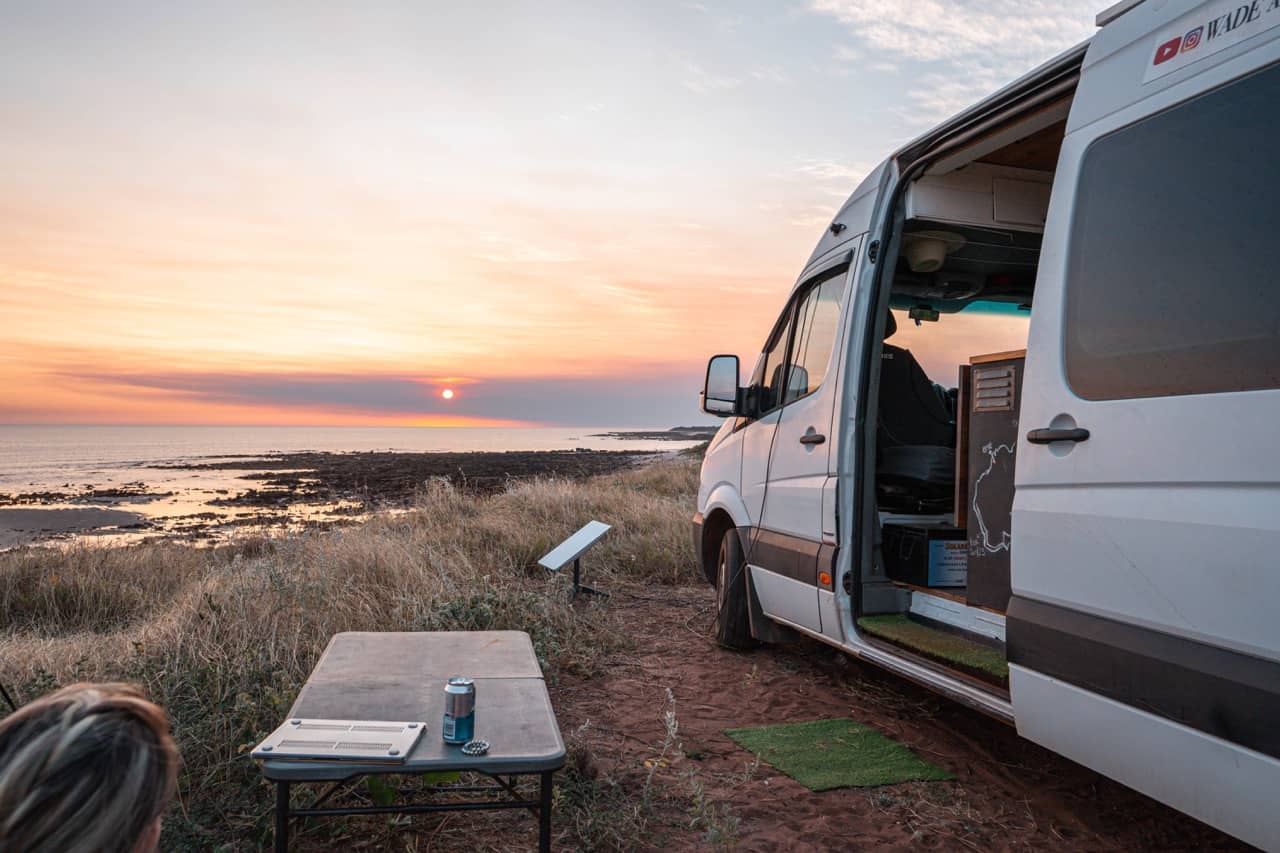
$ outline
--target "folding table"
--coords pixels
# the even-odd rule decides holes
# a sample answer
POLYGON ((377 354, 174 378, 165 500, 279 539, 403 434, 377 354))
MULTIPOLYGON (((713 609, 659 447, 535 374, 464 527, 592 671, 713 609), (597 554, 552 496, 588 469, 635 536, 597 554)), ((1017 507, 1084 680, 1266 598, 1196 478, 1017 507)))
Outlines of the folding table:
POLYGON ((529 635, 513 631, 480 632, 351 632, 334 635, 291 709, 290 718, 314 719, 423 721, 428 725, 407 759, 400 764, 269 759, 262 762, 263 775, 276 783, 276 851, 288 850, 289 818, 434 812, 440 811, 527 808, 539 816, 539 850, 550 850, 552 774, 565 763, 565 749, 529 635), (439 787, 438 791, 486 795, 476 800, 348 808, 322 808, 326 793, 305 809, 290 806, 291 785, 322 782, 340 783, 366 776, 391 774, 410 775, 464 770, 488 776, 497 784, 439 787), (465 756, 460 746, 444 743, 441 736, 445 683, 450 676, 471 676, 476 686, 475 738, 489 741, 490 749, 484 756, 465 756), (536 800, 519 798, 516 788, 518 776, 540 776, 540 797, 536 800))

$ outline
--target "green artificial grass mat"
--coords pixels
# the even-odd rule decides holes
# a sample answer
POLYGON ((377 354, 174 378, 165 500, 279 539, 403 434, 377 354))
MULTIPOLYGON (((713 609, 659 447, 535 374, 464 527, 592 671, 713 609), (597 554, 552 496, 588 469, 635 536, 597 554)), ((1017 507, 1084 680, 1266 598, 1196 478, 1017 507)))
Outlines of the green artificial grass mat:
POLYGON ((919 758, 903 745, 888 738, 877 731, 846 718, 842 718, 751 728, 726 729, 725 734, 764 761, 814 792, 846 787, 870 787, 896 784, 908 781, 948 780, 954 778, 950 773, 919 758))
POLYGON ((954 666, 972 675, 1004 685, 1008 683, 1008 664, 1002 651, 967 639, 963 637, 918 623, 901 614, 861 617, 857 622, 859 629, 940 662, 954 666))

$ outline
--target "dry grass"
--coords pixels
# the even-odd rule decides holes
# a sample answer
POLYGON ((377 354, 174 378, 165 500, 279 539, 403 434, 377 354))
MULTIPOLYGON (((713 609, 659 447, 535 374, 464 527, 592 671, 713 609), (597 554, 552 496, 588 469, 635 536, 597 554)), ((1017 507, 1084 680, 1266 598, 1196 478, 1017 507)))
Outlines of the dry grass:
POLYGON ((71 680, 129 679, 141 683, 172 715, 184 762, 180 805, 167 825, 166 849, 208 849, 224 844, 251 847, 266 841, 270 797, 244 750, 276 726, 332 633, 348 630, 515 629, 529 631, 549 679, 569 670, 592 672, 605 654, 626 644, 605 607, 567 605, 564 578, 548 578, 534 563, 536 558, 591 517, 616 528, 592 554, 588 570, 593 581, 678 584, 698 581, 688 527, 697 480, 696 463, 682 460, 577 482, 551 480, 521 483, 504 493, 478 499, 442 483, 425 490, 411 512, 377 517, 361 526, 280 539, 250 540, 206 551, 165 545, 119 548, 34 549, 0 554, 0 679, 28 699, 71 680))

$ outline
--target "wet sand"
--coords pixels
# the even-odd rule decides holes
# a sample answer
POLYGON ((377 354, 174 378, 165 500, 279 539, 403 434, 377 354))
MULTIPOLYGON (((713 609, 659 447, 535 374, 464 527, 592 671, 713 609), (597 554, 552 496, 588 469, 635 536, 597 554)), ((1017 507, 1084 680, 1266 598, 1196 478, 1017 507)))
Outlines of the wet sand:
POLYGON ((58 509, 25 507, 0 509, 0 548, 11 547, 69 533, 88 534, 142 528, 148 526, 145 517, 138 513, 111 509, 89 508, 62 508, 58 509))

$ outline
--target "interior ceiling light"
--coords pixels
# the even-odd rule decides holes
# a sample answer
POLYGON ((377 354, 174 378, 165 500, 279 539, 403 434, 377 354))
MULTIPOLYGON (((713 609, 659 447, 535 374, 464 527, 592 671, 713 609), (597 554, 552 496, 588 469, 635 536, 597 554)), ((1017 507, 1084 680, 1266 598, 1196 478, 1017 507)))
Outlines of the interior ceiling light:
POLYGON ((966 242, 964 237, 953 232, 937 231, 923 231, 905 234, 903 238, 904 243, 903 252, 909 267, 913 272, 922 273, 935 272, 943 266, 946 256, 961 248, 966 242))

